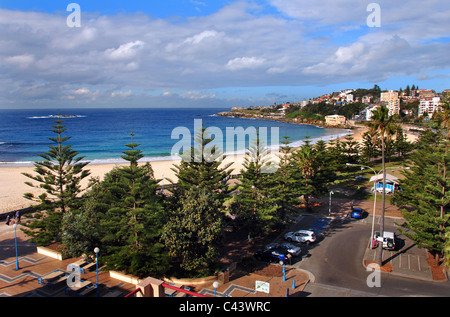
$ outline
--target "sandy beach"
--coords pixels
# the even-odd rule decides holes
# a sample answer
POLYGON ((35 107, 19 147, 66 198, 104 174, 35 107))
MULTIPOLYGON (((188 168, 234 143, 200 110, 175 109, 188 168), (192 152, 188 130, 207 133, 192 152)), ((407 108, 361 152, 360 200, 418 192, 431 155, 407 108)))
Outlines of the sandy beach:
MULTIPOLYGON (((0 167, 0 214, 29 207, 32 202, 23 197, 24 193, 32 192, 37 196, 44 192, 26 185, 25 182, 31 181, 32 183, 37 184, 21 173, 28 173, 35 176, 34 167, 0 167)), ((175 173, 172 169, 175 165, 179 164, 179 161, 158 161, 154 162, 150 162, 154 172, 155 179, 165 179, 164 184, 168 184, 168 178, 176 182, 176 178, 175 173)), ((93 165, 89 164, 86 169, 90 170, 90 177, 98 177, 101 181, 104 175, 117 166, 121 166, 123 164, 109 164, 93 165)), ((223 165, 233 161, 233 165, 229 168, 233 169, 233 174, 238 174, 242 168, 242 164, 244 159, 244 155, 228 156, 224 161, 223 165)), ((87 185, 88 180, 85 179, 83 186, 87 185)), ((163 180, 159 183, 163 185, 163 180)))
MULTIPOLYGON (((31 202, 23 197, 24 193, 33 192, 36 196, 40 194, 37 189, 30 187, 24 183, 30 180, 21 173, 29 173, 35 176, 34 167, 0 167, 0 213, 10 212, 15 210, 29 207, 31 202)), ((172 170, 174 164, 178 164, 180 161, 158 161, 156 162, 151 162, 155 177, 158 179, 168 178, 176 182, 175 174, 172 170)), ((91 171, 91 177, 97 177, 101 180, 105 174, 120 164, 113 164, 93 165, 89 164, 87 168, 91 171)), ((226 158, 223 164, 233 162, 232 168, 234 174, 238 174, 242 168, 242 164, 244 160, 244 155, 234 155, 226 158)), ((362 135, 368 130, 365 127, 359 126, 352 130, 354 141, 362 142, 362 135)), ((413 142, 417 139, 417 135, 407 134, 409 141, 413 142)), ((164 183, 167 184, 167 179, 164 183)))

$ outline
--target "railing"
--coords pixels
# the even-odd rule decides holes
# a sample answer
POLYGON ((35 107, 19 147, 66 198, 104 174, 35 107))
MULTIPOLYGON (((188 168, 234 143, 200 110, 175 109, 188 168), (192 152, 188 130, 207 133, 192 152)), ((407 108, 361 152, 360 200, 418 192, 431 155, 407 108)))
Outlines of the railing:
POLYGON ((128 298, 126 297, 131 297, 136 294, 140 292, 142 292, 141 289, 140 290, 139 288, 135 290, 129 294, 124 297, 128 298))
POLYGON ((196 297, 208 297, 208 296, 197 293, 176 287, 171 285, 165 284, 163 282, 162 286, 166 288, 167 288, 190 295, 196 297))
MULTIPOLYGON (((196 297, 204 298, 209 296, 204 295, 197 293, 184 289, 179 288, 171 285, 165 284, 163 282, 162 286, 166 288, 167 288, 190 295, 196 297)), ((126 298, 131 297, 134 295, 135 295, 140 292, 142 293, 141 289, 137 289, 125 296, 126 298)))

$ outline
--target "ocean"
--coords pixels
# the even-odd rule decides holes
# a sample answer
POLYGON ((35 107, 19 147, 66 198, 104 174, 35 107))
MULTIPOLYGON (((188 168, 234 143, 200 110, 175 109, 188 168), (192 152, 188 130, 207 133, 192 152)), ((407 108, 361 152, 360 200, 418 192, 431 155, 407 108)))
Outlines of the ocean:
MULTIPOLYGON (((271 120, 236 118, 215 116, 217 113, 230 110, 225 108, 215 109, 188 109, 184 108, 174 109, 163 109, 147 108, 145 109, 75 109, 55 110, 51 109, 39 110, 0 110, 0 166, 31 166, 33 162, 42 160, 38 155, 48 151, 48 145, 53 144, 47 138, 56 136, 51 130, 57 115, 70 116, 61 118, 67 130, 63 135, 72 138, 65 143, 73 146, 71 147, 92 164, 104 164, 125 162, 121 159, 122 152, 127 149, 124 145, 131 142, 130 132, 135 133, 134 142, 141 145, 137 148, 142 150, 145 157, 142 161, 162 161, 176 158, 170 154, 175 145, 182 140, 182 136, 172 132, 189 130, 193 137, 195 123, 201 122, 205 128, 215 127, 221 130, 226 139, 226 128, 267 128, 268 133, 267 145, 280 144, 284 136, 289 136, 293 146, 300 146, 308 135, 313 142, 320 140, 328 140, 345 135, 351 134, 348 130, 323 128, 310 125, 302 125, 271 120), (271 128, 279 128, 278 139, 272 140, 271 128)), ((235 144, 233 152, 242 152, 247 144, 235 144)), ((238 143, 237 139, 232 141, 238 143)))

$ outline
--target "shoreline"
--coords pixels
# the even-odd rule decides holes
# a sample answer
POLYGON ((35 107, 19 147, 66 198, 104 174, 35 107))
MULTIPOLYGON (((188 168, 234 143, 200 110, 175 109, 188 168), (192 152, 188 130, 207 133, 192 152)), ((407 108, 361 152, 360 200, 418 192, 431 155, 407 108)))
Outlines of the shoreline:
MULTIPOLYGON (((12 212, 12 211, 29 207, 33 203, 22 196, 26 193, 31 192, 38 196, 41 192, 38 189, 32 188, 24 183, 31 180, 21 174, 26 173, 34 174, 34 166, 5 166, 0 163, 0 213, 12 212)), ((169 160, 150 161, 156 179, 165 179, 159 183, 160 185, 169 183, 166 179, 170 179, 176 182, 175 172, 171 168, 181 160, 167 159, 169 160)), ((91 171, 91 175, 83 181, 84 187, 91 177, 98 177, 101 181, 105 174, 112 170, 114 167, 127 165, 127 162, 113 162, 115 163, 95 164, 90 164, 85 168, 91 171)), ((235 153, 227 156, 222 164, 233 162, 231 167, 233 175, 239 174, 244 162, 245 154, 239 154, 235 153)), ((362 136, 368 129, 363 126, 355 126, 354 129, 350 130, 354 140, 360 143, 362 142, 362 136)), ((410 133, 406 133, 409 141, 414 142, 418 137, 410 133)), ((346 136, 337 137, 328 138, 327 142, 337 139, 343 140, 346 136)), ((271 152, 272 158, 276 158, 276 152, 271 152)), ((138 163, 142 164, 146 163, 144 158, 138 163)), ((298 146, 293 146, 293 148, 298 148, 301 144, 298 146)))

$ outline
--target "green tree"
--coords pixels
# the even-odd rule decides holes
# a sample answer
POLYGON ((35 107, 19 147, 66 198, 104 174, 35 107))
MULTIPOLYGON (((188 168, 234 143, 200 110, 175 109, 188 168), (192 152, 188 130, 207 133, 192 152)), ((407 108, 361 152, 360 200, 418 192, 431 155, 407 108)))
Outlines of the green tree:
POLYGON ((346 158, 346 163, 357 163, 359 160, 360 147, 358 142, 353 139, 355 138, 351 135, 349 135, 345 137, 343 142, 342 143, 342 148, 343 154, 346 158))
MULTIPOLYGON (((381 144, 382 163, 383 173, 383 184, 382 201, 381 216, 380 231, 382 235, 384 231, 385 200, 385 196, 386 174, 385 157, 386 153, 386 143, 391 137, 395 130, 395 117, 390 117, 388 108, 386 106, 382 106, 373 111, 372 120, 370 124, 370 129, 372 133, 376 132, 380 138, 381 144)), ((382 266, 382 247, 379 246, 377 254, 377 264, 382 266)))
POLYGON ((65 213, 62 220, 62 243, 64 247, 63 252, 70 257, 79 257, 85 254, 93 257, 95 255, 93 251, 95 247, 101 246, 100 224, 101 216, 96 206, 97 205, 98 185, 93 185, 88 193, 86 193, 84 203, 79 210, 71 210, 65 213))
MULTIPOLYGON (((196 186, 204 188, 223 203, 224 200, 231 191, 228 184, 232 171, 231 167, 232 163, 222 166, 222 162, 225 157, 221 152, 214 144, 213 139, 207 136, 203 127, 202 130, 197 132, 194 138, 194 146, 184 153, 182 153, 182 159, 179 165, 174 165, 172 169, 175 173, 178 180, 176 186, 178 191, 177 195, 189 191, 191 187, 196 186)), ((174 184, 174 181, 170 180, 169 181, 174 184)))
POLYGON ((158 184, 153 175, 153 171, 149 163, 139 167, 138 162, 143 156, 142 151, 135 149, 140 145, 133 142, 134 133, 131 133, 132 142, 126 145, 127 149, 122 158, 129 162, 128 166, 116 168, 109 172, 100 184, 100 192, 97 201, 98 211, 103 212, 100 222, 103 250, 102 257, 106 264, 106 269, 121 270, 137 276, 160 275, 168 268, 168 258, 160 239, 166 218, 162 206, 161 197, 156 194, 158 184))
POLYGON ((282 184, 277 184, 272 172, 276 169, 272 160, 268 155, 265 145, 257 134, 257 138, 253 141, 246 154, 241 173, 242 177, 242 181, 239 187, 239 193, 236 199, 238 213, 237 214, 244 228, 248 230, 252 234, 259 234, 267 231, 279 222, 278 212, 282 206, 277 203, 278 199, 278 188, 282 184))
POLYGON ((403 226, 406 230, 400 229, 405 235, 410 238, 420 247, 424 247, 435 255, 436 265, 443 253, 445 242, 445 233, 449 226, 450 211, 449 213, 450 196, 449 192, 450 180, 449 174, 450 160, 448 149, 448 142, 441 138, 442 144, 435 146, 424 144, 422 148, 418 150, 411 155, 412 166, 410 171, 405 172, 405 178, 400 181, 400 185, 403 190, 397 192, 393 200, 399 207, 407 207, 402 209, 402 214, 406 221, 403 226))
POLYGON ((274 195, 275 193, 277 197, 277 203, 281 208, 279 211, 280 222, 284 222, 288 220, 289 216, 296 210, 293 206, 300 205, 300 196, 302 196, 300 183, 301 175, 300 171, 296 168, 294 150, 290 145, 289 137, 285 137, 280 148, 279 162, 279 166, 276 172, 270 176, 271 180, 276 184, 272 186, 274 195))
POLYGON ((294 154, 295 165, 301 175, 299 183, 307 211, 309 208, 309 201, 312 196, 319 196, 328 192, 328 187, 330 182, 334 181, 335 177, 335 172, 334 168, 338 166, 334 157, 319 144, 313 147, 308 137, 304 142, 304 143, 294 154))
POLYGON ((450 230, 448 227, 447 230, 445 243, 444 252, 446 261, 445 263, 447 267, 450 267, 450 230))
POLYGON ((412 150, 413 148, 413 144, 407 140, 407 136, 405 135, 401 126, 397 126, 397 130, 395 135, 396 137, 393 145, 397 156, 400 158, 404 158, 406 154, 412 150))
POLYGON ((84 156, 78 156, 79 153, 73 150, 71 145, 64 145, 71 137, 64 137, 63 134, 66 130, 62 120, 56 120, 51 131, 57 136, 47 138, 54 143, 48 146, 49 150, 45 153, 39 155, 44 161, 34 163, 36 176, 28 173, 23 173, 23 175, 38 183, 38 185, 32 182, 25 182, 31 187, 46 191, 37 197, 32 193, 26 193, 24 197, 39 204, 33 208, 37 211, 33 216, 33 221, 28 221, 23 225, 27 228, 23 230, 27 236, 32 237, 31 241, 43 245, 47 245, 53 242, 60 241, 61 237, 61 225, 63 217, 67 211, 79 208, 82 203, 81 194, 86 189, 82 187, 81 181, 90 175, 89 170, 84 169, 89 162, 83 162, 84 156))
POLYGON ((378 135, 375 131, 371 131, 369 130, 363 134, 362 151, 362 156, 366 162, 366 163, 370 163, 371 162, 377 157, 379 157, 380 153, 378 145, 380 143, 379 140, 378 135))
POLYGON ((219 200, 206 189, 198 186, 192 186, 189 190, 184 192, 180 198, 180 203, 178 208, 170 212, 170 221, 167 222, 162 233, 162 240, 168 250, 173 262, 181 269, 194 276, 199 274, 204 275, 210 275, 214 269, 219 254, 218 247, 222 241, 223 229, 223 217, 220 211, 221 204, 219 200))

